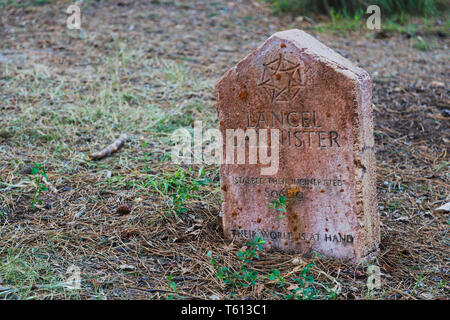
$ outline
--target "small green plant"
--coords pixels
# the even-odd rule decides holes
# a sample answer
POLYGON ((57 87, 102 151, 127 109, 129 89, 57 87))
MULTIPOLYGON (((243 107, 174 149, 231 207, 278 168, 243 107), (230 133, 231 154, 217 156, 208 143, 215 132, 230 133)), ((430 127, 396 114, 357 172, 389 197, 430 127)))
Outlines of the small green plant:
POLYGON ((238 259, 246 263, 251 264, 253 261, 253 259, 259 259, 258 251, 262 251, 262 246, 265 242, 265 240, 260 237, 256 237, 255 239, 249 240, 247 241, 246 246, 237 252, 238 259))
POLYGON ((7 210, 0 207, 0 222, 5 221, 9 220, 8 219, 8 215, 7 210))
POLYGON ((423 268, 420 274, 419 275, 419 276, 413 289, 414 290, 415 290, 419 287, 421 286, 422 282, 425 278, 424 274, 425 270, 425 268, 423 268))
MULTIPOLYGON (((258 251, 262 250, 262 245, 266 242, 260 237, 256 237, 255 239, 247 241, 246 246, 237 252, 237 256, 241 263, 237 270, 233 270, 227 267, 218 267, 215 260, 212 256, 212 252, 208 250, 207 256, 210 260, 210 264, 216 273, 216 277, 221 280, 226 284, 231 286, 234 289, 241 287, 244 288, 254 286, 258 277, 258 272, 249 268, 254 259, 259 259, 258 251)), ((234 295, 233 291, 231 295, 234 295)))
POLYGON ((315 291, 312 286, 314 283, 314 278, 308 274, 311 269, 314 265, 312 262, 305 266, 302 270, 301 274, 299 278, 292 279, 298 283, 297 288, 292 289, 292 293, 286 295, 285 299, 306 300, 315 299, 315 291))
POLYGON ((278 199, 271 201, 269 206, 267 208, 275 210, 282 213, 278 215, 279 219, 285 218, 284 217, 285 212, 286 214, 286 196, 280 196, 278 199))
POLYGON ((36 201, 38 204, 42 204, 42 200, 40 199, 41 193, 47 191, 47 188, 48 189, 45 183, 42 182, 44 178, 48 183, 49 181, 45 170, 40 164, 36 163, 33 163, 32 167, 31 165, 31 175, 33 175, 33 180, 35 184, 35 190, 34 195, 32 201, 32 207, 35 208, 36 201))
POLYGON ((430 293, 432 297, 434 296, 437 290, 443 286, 445 286, 446 282, 447 281, 441 280, 430 293))
POLYGON ((422 51, 426 51, 431 49, 432 47, 430 43, 425 40, 425 39, 420 36, 418 36, 415 43, 415 46, 418 50, 422 51))
POLYGON ((401 208, 401 204, 398 201, 394 200, 388 204, 388 210, 392 212, 393 211, 397 210, 401 208))
POLYGON ((173 279, 172 275, 169 275, 168 278, 168 287, 170 291, 172 291, 173 294, 171 294, 168 296, 168 300, 180 299, 183 298, 179 295, 178 294, 177 285, 173 280, 173 279))
MULTIPOLYGON (((215 272, 215 276, 225 284, 231 287, 231 297, 235 295, 238 288, 250 288, 262 283, 275 286, 285 292, 284 299, 291 299, 302 300, 317 299, 323 297, 330 299, 335 299, 339 291, 339 283, 333 278, 320 271, 318 272, 324 274, 329 278, 336 282, 337 286, 333 288, 329 288, 327 284, 316 282, 311 274, 312 268, 316 271, 313 261, 301 269, 300 274, 297 278, 289 279, 283 277, 278 269, 271 269, 270 273, 261 274, 251 266, 255 260, 259 259, 259 251, 262 250, 262 245, 266 242, 260 236, 254 239, 247 241, 246 245, 236 253, 240 263, 237 268, 218 266, 215 259, 212 255, 212 250, 208 251, 206 255, 209 260, 211 270, 215 272), (292 284, 286 287, 288 281, 292 284)), ((272 293, 278 294, 272 290, 272 293)))
POLYGON ((167 162, 172 159, 172 158, 171 154, 165 153, 161 156, 160 161, 163 162, 167 162))
POLYGON ((272 272, 267 275, 267 278, 272 281, 276 281, 277 286, 279 287, 283 287, 286 281, 281 275, 279 270, 277 269, 273 269, 272 272))
POLYGON ((192 172, 190 168, 186 171, 179 167, 174 173, 165 174, 161 179, 155 180, 149 177, 149 181, 154 188, 162 195, 169 195, 172 203, 175 209, 176 214, 180 216, 187 211, 186 204, 191 198, 195 196, 194 192, 199 190, 200 186, 203 186, 210 182, 208 178, 202 178, 195 180, 191 178, 192 172))

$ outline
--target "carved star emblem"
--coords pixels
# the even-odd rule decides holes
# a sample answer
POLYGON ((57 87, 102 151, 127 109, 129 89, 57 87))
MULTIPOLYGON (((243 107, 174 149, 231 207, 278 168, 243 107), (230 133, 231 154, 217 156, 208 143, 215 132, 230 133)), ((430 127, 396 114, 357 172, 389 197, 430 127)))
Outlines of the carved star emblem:
POLYGON ((303 71, 304 67, 302 63, 295 63, 285 58, 280 53, 279 57, 267 63, 263 63, 263 71, 258 85, 267 93, 272 103, 277 102, 292 102, 302 87, 304 87, 304 80, 301 72, 303 71))

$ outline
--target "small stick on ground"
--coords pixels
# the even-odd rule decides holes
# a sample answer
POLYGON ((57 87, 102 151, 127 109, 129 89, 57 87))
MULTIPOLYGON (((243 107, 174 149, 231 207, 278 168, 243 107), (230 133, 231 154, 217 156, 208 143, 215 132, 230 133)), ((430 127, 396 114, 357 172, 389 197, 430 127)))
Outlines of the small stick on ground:
POLYGON ((100 160, 109 155, 116 152, 117 151, 123 146, 127 138, 127 134, 122 134, 120 137, 111 144, 104 149, 98 152, 94 153, 90 155, 91 160, 100 160))

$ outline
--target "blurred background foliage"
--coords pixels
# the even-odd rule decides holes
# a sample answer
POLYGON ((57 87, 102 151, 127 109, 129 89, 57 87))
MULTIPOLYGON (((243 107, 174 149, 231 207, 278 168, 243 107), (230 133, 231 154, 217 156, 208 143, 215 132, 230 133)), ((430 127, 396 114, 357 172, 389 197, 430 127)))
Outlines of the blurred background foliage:
POLYGON ((422 16, 428 16, 440 14, 448 14, 450 4, 450 0, 264 0, 272 4, 275 13, 290 13, 294 14, 311 13, 325 14, 329 15, 336 12, 343 15, 353 16, 356 14, 364 13, 369 5, 378 5, 383 15, 393 16, 402 14, 406 14, 422 16))

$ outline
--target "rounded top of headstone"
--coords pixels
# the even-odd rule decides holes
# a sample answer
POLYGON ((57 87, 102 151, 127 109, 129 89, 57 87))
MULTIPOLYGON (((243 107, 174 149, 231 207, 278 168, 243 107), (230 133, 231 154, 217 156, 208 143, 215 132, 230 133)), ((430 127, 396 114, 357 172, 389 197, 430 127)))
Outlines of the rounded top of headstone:
POLYGON ((356 74, 367 73, 366 71, 358 67, 353 63, 349 60, 339 54, 335 51, 325 45, 307 33, 301 30, 297 29, 290 29, 292 30, 283 31, 275 33, 268 41, 272 38, 277 38, 281 40, 288 41, 295 45, 298 49, 303 50, 307 54, 308 54, 320 57, 322 60, 326 60, 333 63, 350 70, 356 74))
MULTIPOLYGON (((229 72, 247 68, 244 66, 255 65, 267 65, 272 62, 276 64, 279 55, 283 55, 282 63, 292 64, 292 68, 300 60, 316 61, 331 68, 338 73, 343 75, 350 80, 358 82, 358 84, 365 83, 366 85, 371 82, 369 74, 363 69, 358 67, 353 63, 316 39, 304 31, 297 29, 293 29, 275 33, 269 38, 258 48, 244 58, 233 68, 229 72)), ((216 87, 219 87, 221 82, 230 75, 227 72, 218 83, 216 87)))

